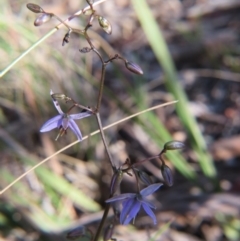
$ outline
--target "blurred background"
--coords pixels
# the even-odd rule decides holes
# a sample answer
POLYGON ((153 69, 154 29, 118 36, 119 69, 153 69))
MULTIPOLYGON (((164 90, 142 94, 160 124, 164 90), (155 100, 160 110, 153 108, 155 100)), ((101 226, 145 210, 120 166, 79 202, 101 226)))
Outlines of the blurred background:
MULTIPOLYGON (((122 164, 128 156, 133 163, 159 153, 166 141, 177 140, 184 142, 187 147, 182 151, 173 151, 166 157, 167 163, 173 171, 175 183, 172 187, 164 187, 151 199, 157 207, 156 213, 158 224, 154 226, 151 220, 142 213, 137 218, 134 226, 117 226, 114 235, 118 240, 201 241, 213 241, 240 240, 240 158, 240 98, 239 94, 240 90, 240 1, 233 0, 147 0, 147 6, 141 5, 144 1, 111 0, 96 6, 97 13, 109 19, 113 29, 112 35, 107 35, 99 26, 96 19, 88 34, 105 59, 118 53, 129 60, 140 65, 144 72, 143 76, 137 76, 128 71, 121 61, 116 61, 107 67, 104 93, 101 114, 104 127, 129 115, 155 105, 178 99, 179 103, 147 113, 106 130, 107 140, 116 163, 122 164), (151 36, 146 30, 154 28, 151 36), (166 43, 170 52, 164 48, 166 43)), ((0 78, 0 186, 1 190, 30 168, 55 152, 76 140, 74 134, 70 131, 56 142, 57 130, 46 133, 38 133, 43 123, 57 114, 50 97, 50 89, 57 93, 63 93, 85 106, 96 106, 98 85, 101 72, 101 65, 94 53, 82 54, 78 50, 88 46, 82 37, 72 33, 70 43, 62 47, 62 40, 67 30, 62 28, 35 48, 0 78)), ((96 135, 65 150, 32 172, 0 196, 0 240, 66 240, 66 233, 74 227, 85 225, 94 232, 101 218, 104 202, 108 198, 111 169, 100 136, 96 135)), ((26 8, 27 0, 1 0, 0 23, 0 69, 1 71, 59 23, 54 19, 40 27, 34 27, 33 23, 37 15, 26 8)), ((64 19, 85 6, 85 1, 61 0, 39 1, 33 2, 64 19)), ((84 136, 98 129, 94 117, 77 121, 84 136)), ((162 178, 156 162, 145 164, 142 169, 151 174, 154 180, 160 182, 162 178)), ((135 187, 134 178, 125 177, 121 186, 121 192, 132 192, 135 187)), ((87 20, 86 15, 71 20, 71 26, 83 29, 87 20)), ((68 110, 69 105, 61 102, 62 109, 68 110)))

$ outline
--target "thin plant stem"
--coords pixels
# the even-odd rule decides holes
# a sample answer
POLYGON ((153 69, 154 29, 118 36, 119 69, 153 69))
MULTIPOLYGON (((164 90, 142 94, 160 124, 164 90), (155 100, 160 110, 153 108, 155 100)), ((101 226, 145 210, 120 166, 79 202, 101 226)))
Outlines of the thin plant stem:
POLYGON ((97 105, 96 110, 99 111, 101 103, 103 91, 105 76, 106 62, 105 64, 99 52, 95 49, 92 50, 99 56, 99 57, 102 63, 101 77, 100 81, 100 85, 98 94, 97 105))
POLYGON ((132 170, 136 179, 137 187, 138 193, 140 193, 139 179, 135 169, 133 167, 132 170))
POLYGON ((145 162, 155 159, 159 157, 159 155, 155 155, 157 156, 153 156, 138 162, 134 163, 132 166, 132 167, 136 167, 143 164, 145 162))
POLYGON ((105 77, 105 73, 106 65, 112 60, 109 60, 106 62, 105 63, 101 55, 98 50, 94 47, 87 33, 87 31, 85 31, 85 35, 84 33, 86 39, 90 46, 93 52, 94 51, 96 53, 100 60, 102 64, 101 75, 101 77, 99 87, 97 103, 96 109, 96 113, 99 112, 99 111, 101 104, 102 97, 104 84, 105 77))
POLYGON ((100 234, 105 222, 109 212, 111 205, 108 203, 107 203, 104 211, 103 216, 100 223, 94 238, 94 241, 98 241, 100 234))
MULTIPOLYGON (((16 179, 3 189, 0 192, 0 196, 15 184, 28 174, 33 171, 37 168, 45 163, 52 158, 66 150, 80 142, 81 141, 77 140, 75 141, 56 152, 51 155, 40 162, 31 168, 16 179)), ((173 104, 177 103, 179 101, 173 101, 169 102, 152 107, 145 110, 141 111, 122 119, 107 126, 102 128, 104 130, 106 130, 116 125, 133 118, 142 114, 150 111, 156 109, 173 104)), ((101 132, 99 131, 101 130, 97 130, 86 136, 84 136, 82 140, 88 139, 91 136, 93 136, 101 132)), ((0 134, 1 136, 1 131, 0 134)))
POLYGON ((96 106, 97 111, 99 111, 102 99, 103 89, 104 84, 105 70, 106 66, 105 68, 105 64, 103 64, 102 67, 102 74, 100 82, 99 92, 97 102, 97 108, 96 106))

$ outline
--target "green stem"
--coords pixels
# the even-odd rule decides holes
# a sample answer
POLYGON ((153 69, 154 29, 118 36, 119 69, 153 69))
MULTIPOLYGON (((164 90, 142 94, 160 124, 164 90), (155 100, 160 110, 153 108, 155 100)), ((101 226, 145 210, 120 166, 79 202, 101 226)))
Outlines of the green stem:
POLYGON ((166 85, 168 89, 174 96, 179 102, 176 108, 179 116, 182 122, 188 130, 192 145, 198 157, 199 163, 205 175, 211 178, 216 178, 216 170, 212 159, 210 155, 208 154, 206 144, 202 134, 198 126, 195 118, 193 117, 188 108, 188 100, 186 95, 182 87, 179 82, 174 64, 169 51, 165 40, 161 30, 154 18, 148 5, 145 0, 140 1, 138 0, 132 0, 133 6, 136 12, 141 23, 143 29, 155 54, 165 73, 166 77, 166 85))

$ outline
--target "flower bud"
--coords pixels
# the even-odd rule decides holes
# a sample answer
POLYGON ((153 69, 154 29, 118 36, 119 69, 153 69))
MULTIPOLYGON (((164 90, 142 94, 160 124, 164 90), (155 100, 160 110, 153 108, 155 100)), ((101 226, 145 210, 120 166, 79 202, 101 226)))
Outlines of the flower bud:
POLYGON ((92 235, 91 231, 87 229, 83 226, 82 226, 75 228, 69 232, 67 233, 66 238, 72 240, 74 240, 80 238, 80 237, 87 241, 91 241, 92 239, 92 235))
POLYGON ((90 9, 86 10, 82 13, 85 15, 90 15, 94 12, 90 9))
POLYGON ((84 48, 78 50, 82 53, 87 53, 91 51, 92 49, 88 47, 84 47, 84 48))
POLYGON ((70 35, 69 31, 68 33, 66 33, 63 39, 62 46, 66 45, 65 44, 65 43, 69 43, 70 35))
POLYGON ((39 26, 47 22, 52 18, 52 14, 44 13, 43 13, 37 18, 36 19, 34 22, 34 25, 37 26, 39 26))
POLYGON ((52 98, 55 99, 65 100, 66 99, 66 95, 65 94, 57 93, 53 93, 55 94, 51 94, 52 98))
POLYGON ((125 61, 125 65, 128 70, 134 73, 139 75, 143 75, 143 70, 140 68, 141 67, 136 64, 132 62, 125 61))
POLYGON ((35 13, 44 13, 44 11, 39 5, 31 3, 29 3, 26 5, 29 10, 35 13))
POLYGON ((163 164, 161 167, 161 172, 164 180, 167 186, 172 186, 173 184, 173 178, 171 170, 167 165, 163 164))
POLYGON ((98 16, 98 20, 99 24, 102 28, 107 34, 111 34, 112 33, 112 29, 111 25, 107 19, 101 16, 98 16))
POLYGON ((153 183, 150 177, 146 172, 139 170, 135 169, 135 171, 136 171, 139 178, 143 183, 144 184, 148 186, 152 184, 153 184, 153 183))
POLYGON ((185 145, 183 145, 185 144, 179 141, 170 141, 166 143, 165 142, 164 149, 165 150, 175 150, 184 148, 185 145))
POLYGON ((119 186, 120 185, 123 178, 123 174, 122 170, 118 169, 114 174, 111 181, 110 190, 110 194, 113 195, 114 195, 114 194, 117 190, 119 186))

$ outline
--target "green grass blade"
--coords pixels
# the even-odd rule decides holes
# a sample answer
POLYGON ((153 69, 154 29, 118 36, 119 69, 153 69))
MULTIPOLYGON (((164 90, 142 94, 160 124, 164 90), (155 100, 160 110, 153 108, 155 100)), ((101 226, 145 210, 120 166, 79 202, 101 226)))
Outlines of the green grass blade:
POLYGON ((24 57, 30 52, 34 49, 40 44, 54 33, 58 30, 55 28, 54 28, 45 35, 40 39, 36 42, 30 47, 25 51, 18 57, 13 61, 6 67, 1 71, 0 72, 0 78, 4 76, 8 71, 24 57))
MULTIPOLYGON (((52 172, 46 168, 42 166, 38 167, 35 171, 38 176, 42 182, 49 186, 61 194, 67 197, 68 197, 76 204, 81 208, 85 210, 93 212, 98 210, 99 212, 100 208, 99 204, 98 204, 75 187, 66 181, 66 180, 52 172)), ((35 163, 31 160, 26 158, 22 158, 23 162, 32 165, 35 163)))
POLYGON ((216 175, 216 171, 211 156, 207 152, 206 144, 204 139, 198 127, 195 118, 191 114, 188 109, 188 101, 184 91, 178 81, 174 64, 165 41, 163 35, 150 10, 148 5, 145 0, 140 1, 138 0, 132 0, 133 6, 149 42, 155 54, 165 73, 166 77, 166 85, 168 89, 175 97, 179 102, 176 108, 182 122, 186 128, 189 133, 189 136, 191 140, 193 149, 195 150, 198 157, 199 163, 205 175, 213 179, 216 175))
POLYGON ((153 236, 149 241, 154 241, 158 240, 161 235, 169 229, 172 222, 173 221, 170 221, 168 222, 161 227, 153 236))

